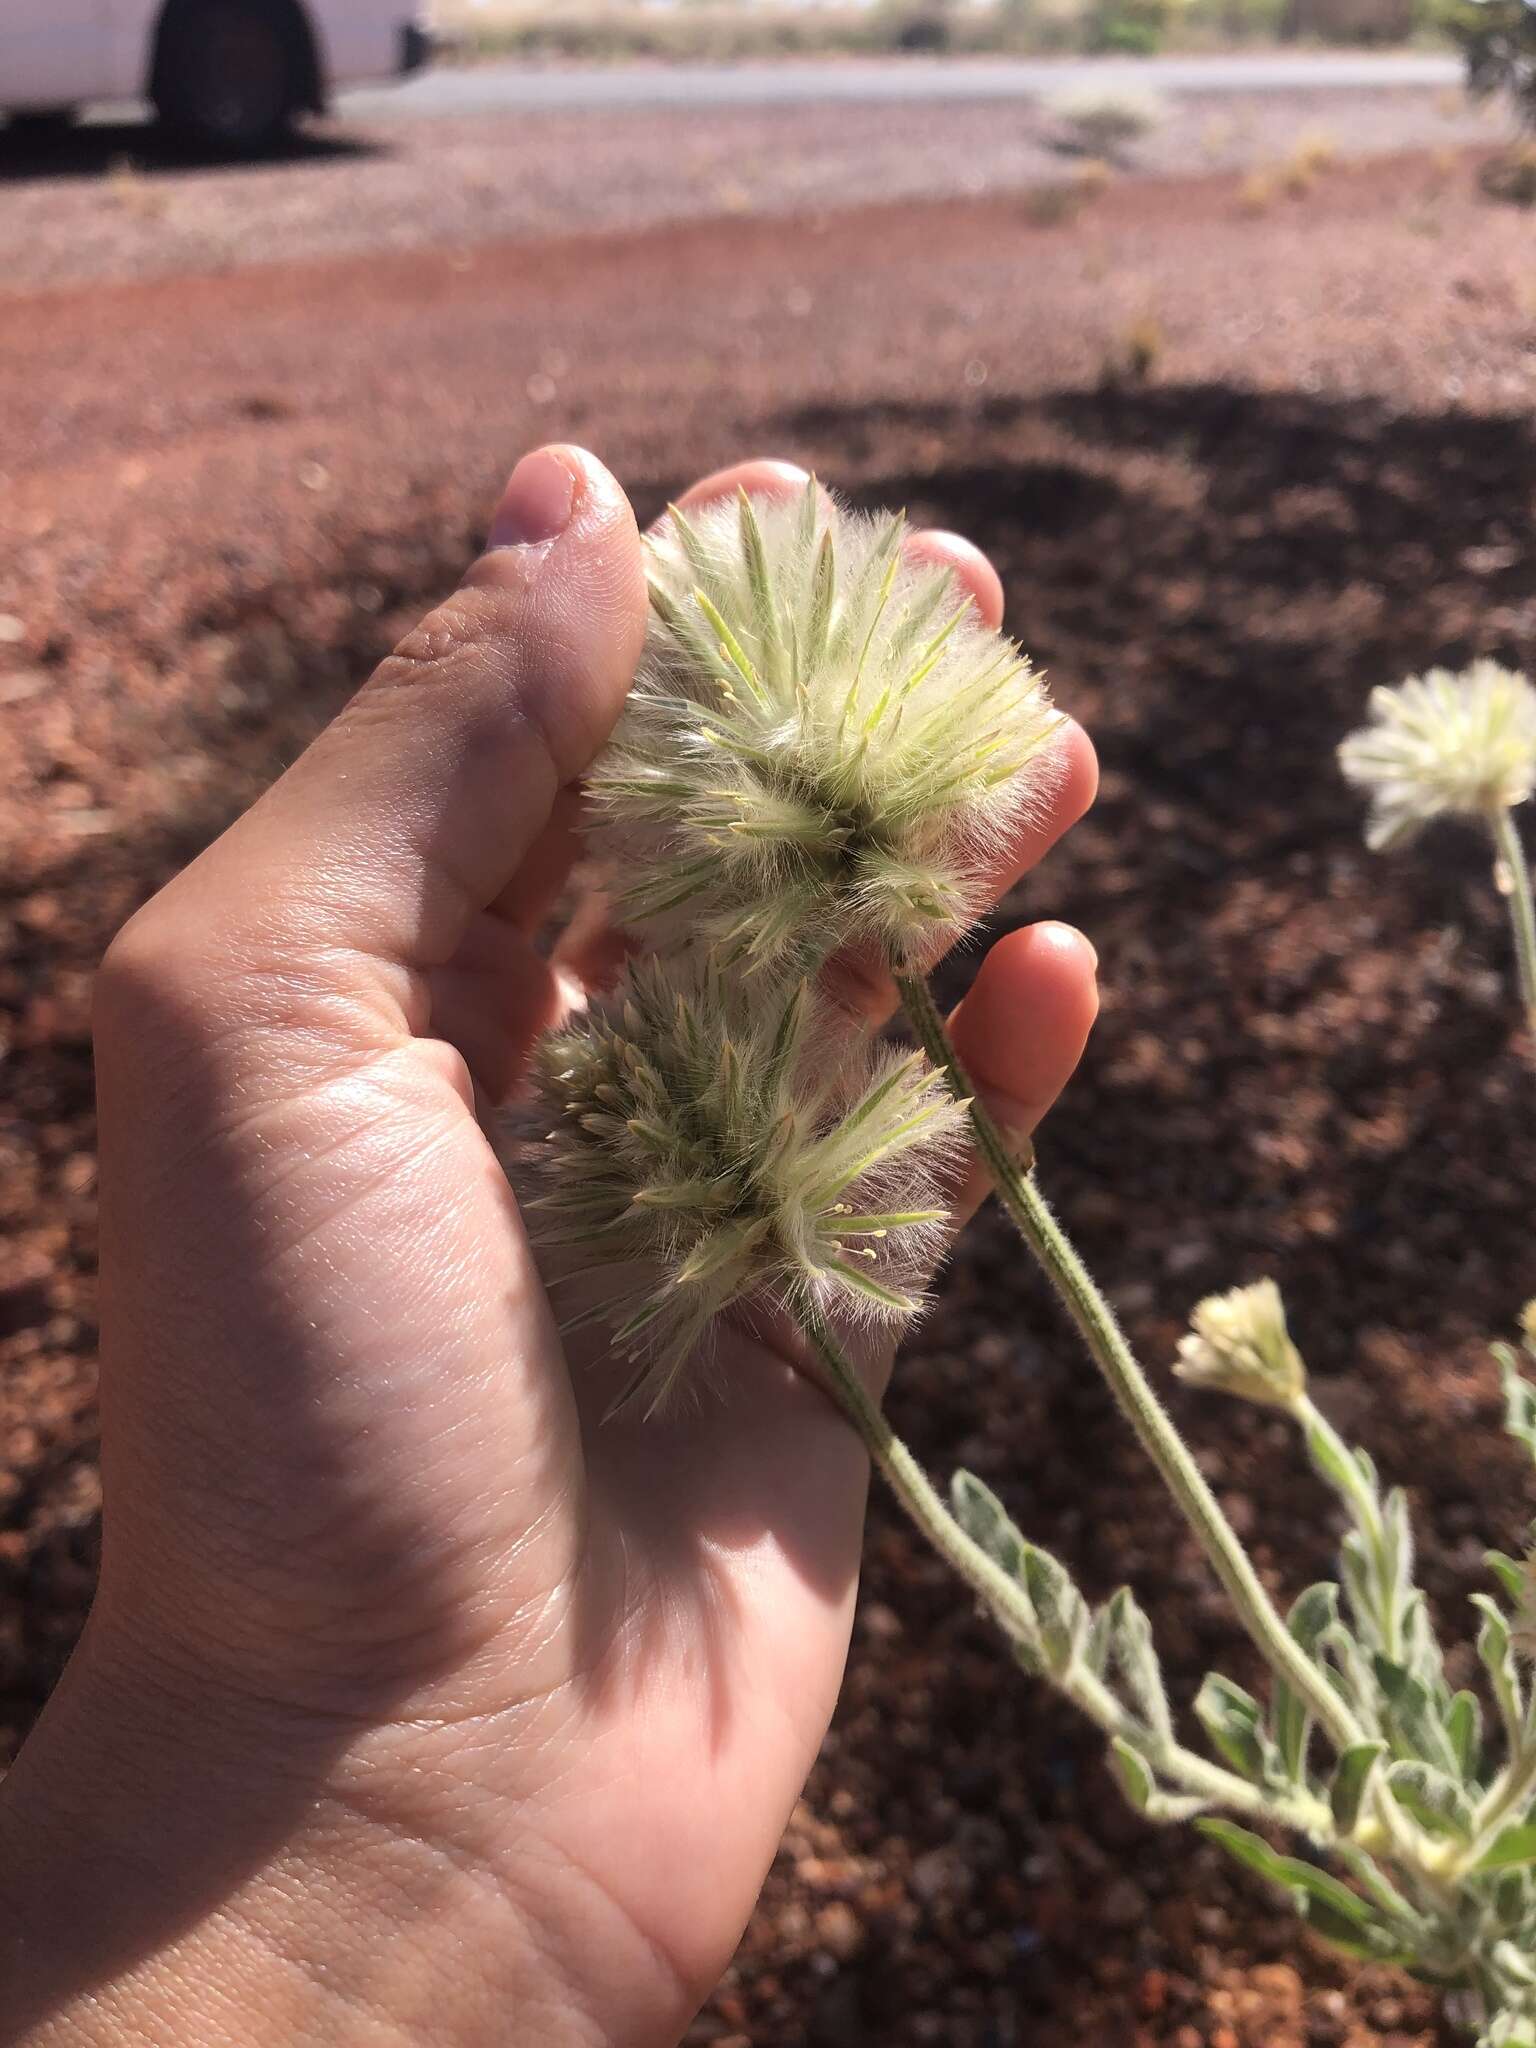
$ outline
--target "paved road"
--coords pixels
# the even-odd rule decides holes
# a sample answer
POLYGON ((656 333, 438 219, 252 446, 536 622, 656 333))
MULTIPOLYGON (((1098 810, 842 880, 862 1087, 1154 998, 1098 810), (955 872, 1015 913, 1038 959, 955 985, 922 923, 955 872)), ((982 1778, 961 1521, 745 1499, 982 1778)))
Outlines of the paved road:
POLYGON ((1295 53, 1156 59, 860 59, 722 66, 544 68, 506 64, 432 70, 404 85, 357 89, 338 96, 343 115, 364 119, 487 112, 632 107, 804 104, 819 101, 940 101, 1029 98, 1084 81, 1131 82, 1178 94, 1452 86, 1463 74, 1456 58, 1431 54, 1295 53))

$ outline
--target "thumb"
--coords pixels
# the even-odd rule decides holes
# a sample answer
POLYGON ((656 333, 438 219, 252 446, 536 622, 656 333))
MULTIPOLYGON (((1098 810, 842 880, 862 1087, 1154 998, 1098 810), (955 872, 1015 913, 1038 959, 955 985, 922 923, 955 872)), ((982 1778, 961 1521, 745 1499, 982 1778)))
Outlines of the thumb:
POLYGON ((244 1014, 265 984, 291 1007, 296 985, 358 1000, 358 1011, 395 1029, 419 1017, 425 974, 452 956, 470 920, 510 883, 562 788, 579 777, 608 734, 629 686, 643 637, 646 594, 638 534, 628 500, 604 466, 578 448, 550 447, 525 455, 511 476, 492 523, 489 546, 454 593, 402 641, 343 711, 257 804, 141 914, 174 938, 190 968, 214 968, 239 991, 244 1014))

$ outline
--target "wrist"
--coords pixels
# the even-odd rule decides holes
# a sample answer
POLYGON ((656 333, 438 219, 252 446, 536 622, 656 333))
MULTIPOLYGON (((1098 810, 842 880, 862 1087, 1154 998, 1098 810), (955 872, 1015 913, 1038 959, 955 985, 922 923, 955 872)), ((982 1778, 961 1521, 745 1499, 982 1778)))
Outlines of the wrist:
POLYGON ((213 2044, 460 2048, 516 2040, 521 2048, 592 2048, 624 2037, 593 2023, 548 1961, 553 1947, 537 1916, 519 1905, 514 1858, 487 1861, 370 1811, 368 1751, 374 1732, 356 1723, 259 1726, 259 1709, 226 1698, 189 1701, 182 1688, 155 1683, 138 1658, 130 1675, 94 1629, 0 1793, 0 2003, 24 2048, 215 2048, 213 2044))

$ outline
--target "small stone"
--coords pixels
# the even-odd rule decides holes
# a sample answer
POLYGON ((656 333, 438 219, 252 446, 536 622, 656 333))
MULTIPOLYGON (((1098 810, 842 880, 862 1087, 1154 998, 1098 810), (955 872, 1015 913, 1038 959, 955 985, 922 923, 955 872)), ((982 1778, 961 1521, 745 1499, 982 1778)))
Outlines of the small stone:
POLYGON ((849 1961, 863 1947, 864 1931, 853 1909, 843 1901, 832 1901, 819 1910, 815 1919, 815 1933, 819 1946, 841 1961, 849 1961))
POLYGON ((1133 1880, 1122 1876, 1111 1883, 1104 1894, 1099 1909, 1099 1916, 1106 1925, 1113 1927, 1127 1927, 1135 1924, 1146 1916, 1149 1904, 1146 1892, 1133 1880))

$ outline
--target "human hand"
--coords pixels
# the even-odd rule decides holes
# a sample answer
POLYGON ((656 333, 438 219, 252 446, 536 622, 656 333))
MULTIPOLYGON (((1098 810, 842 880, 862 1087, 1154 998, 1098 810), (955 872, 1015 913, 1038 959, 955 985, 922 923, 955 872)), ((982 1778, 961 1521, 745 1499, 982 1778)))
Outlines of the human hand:
MULTIPOLYGON (((495 518, 490 549, 266 797, 135 918, 112 947, 99 982, 105 1539, 100 1593, 79 1653, 7 1786, 0 1826, 10 2010, 28 2042, 332 2042, 673 2043, 730 1957, 831 1714, 844 1665, 857 1578, 868 1464, 848 1425, 771 1345, 743 1336, 723 1365, 728 1397, 666 1419, 601 1421, 601 1404, 568 1360, 482 1114, 514 1089, 531 1038, 613 960, 615 937, 588 909, 551 965, 533 943, 573 866, 581 775, 616 718, 643 638, 646 599, 638 537, 623 493, 591 456, 557 448, 520 463, 495 518)), ((1091 949, 1051 924, 1011 934, 990 951, 954 1021, 961 1056, 1001 1117, 1022 1135, 1048 1106, 1076 1063, 1095 1010, 1091 949)), ((1054 808, 1010 852, 1001 893, 1092 801, 1093 753, 1072 728, 1054 808)), ((1003 608, 996 574, 965 542, 919 533, 912 548, 951 565, 991 623, 1003 608)), ((701 483, 687 498, 804 488, 788 465, 749 464, 701 483)), ((871 1028, 891 991, 848 973, 871 1028)))

